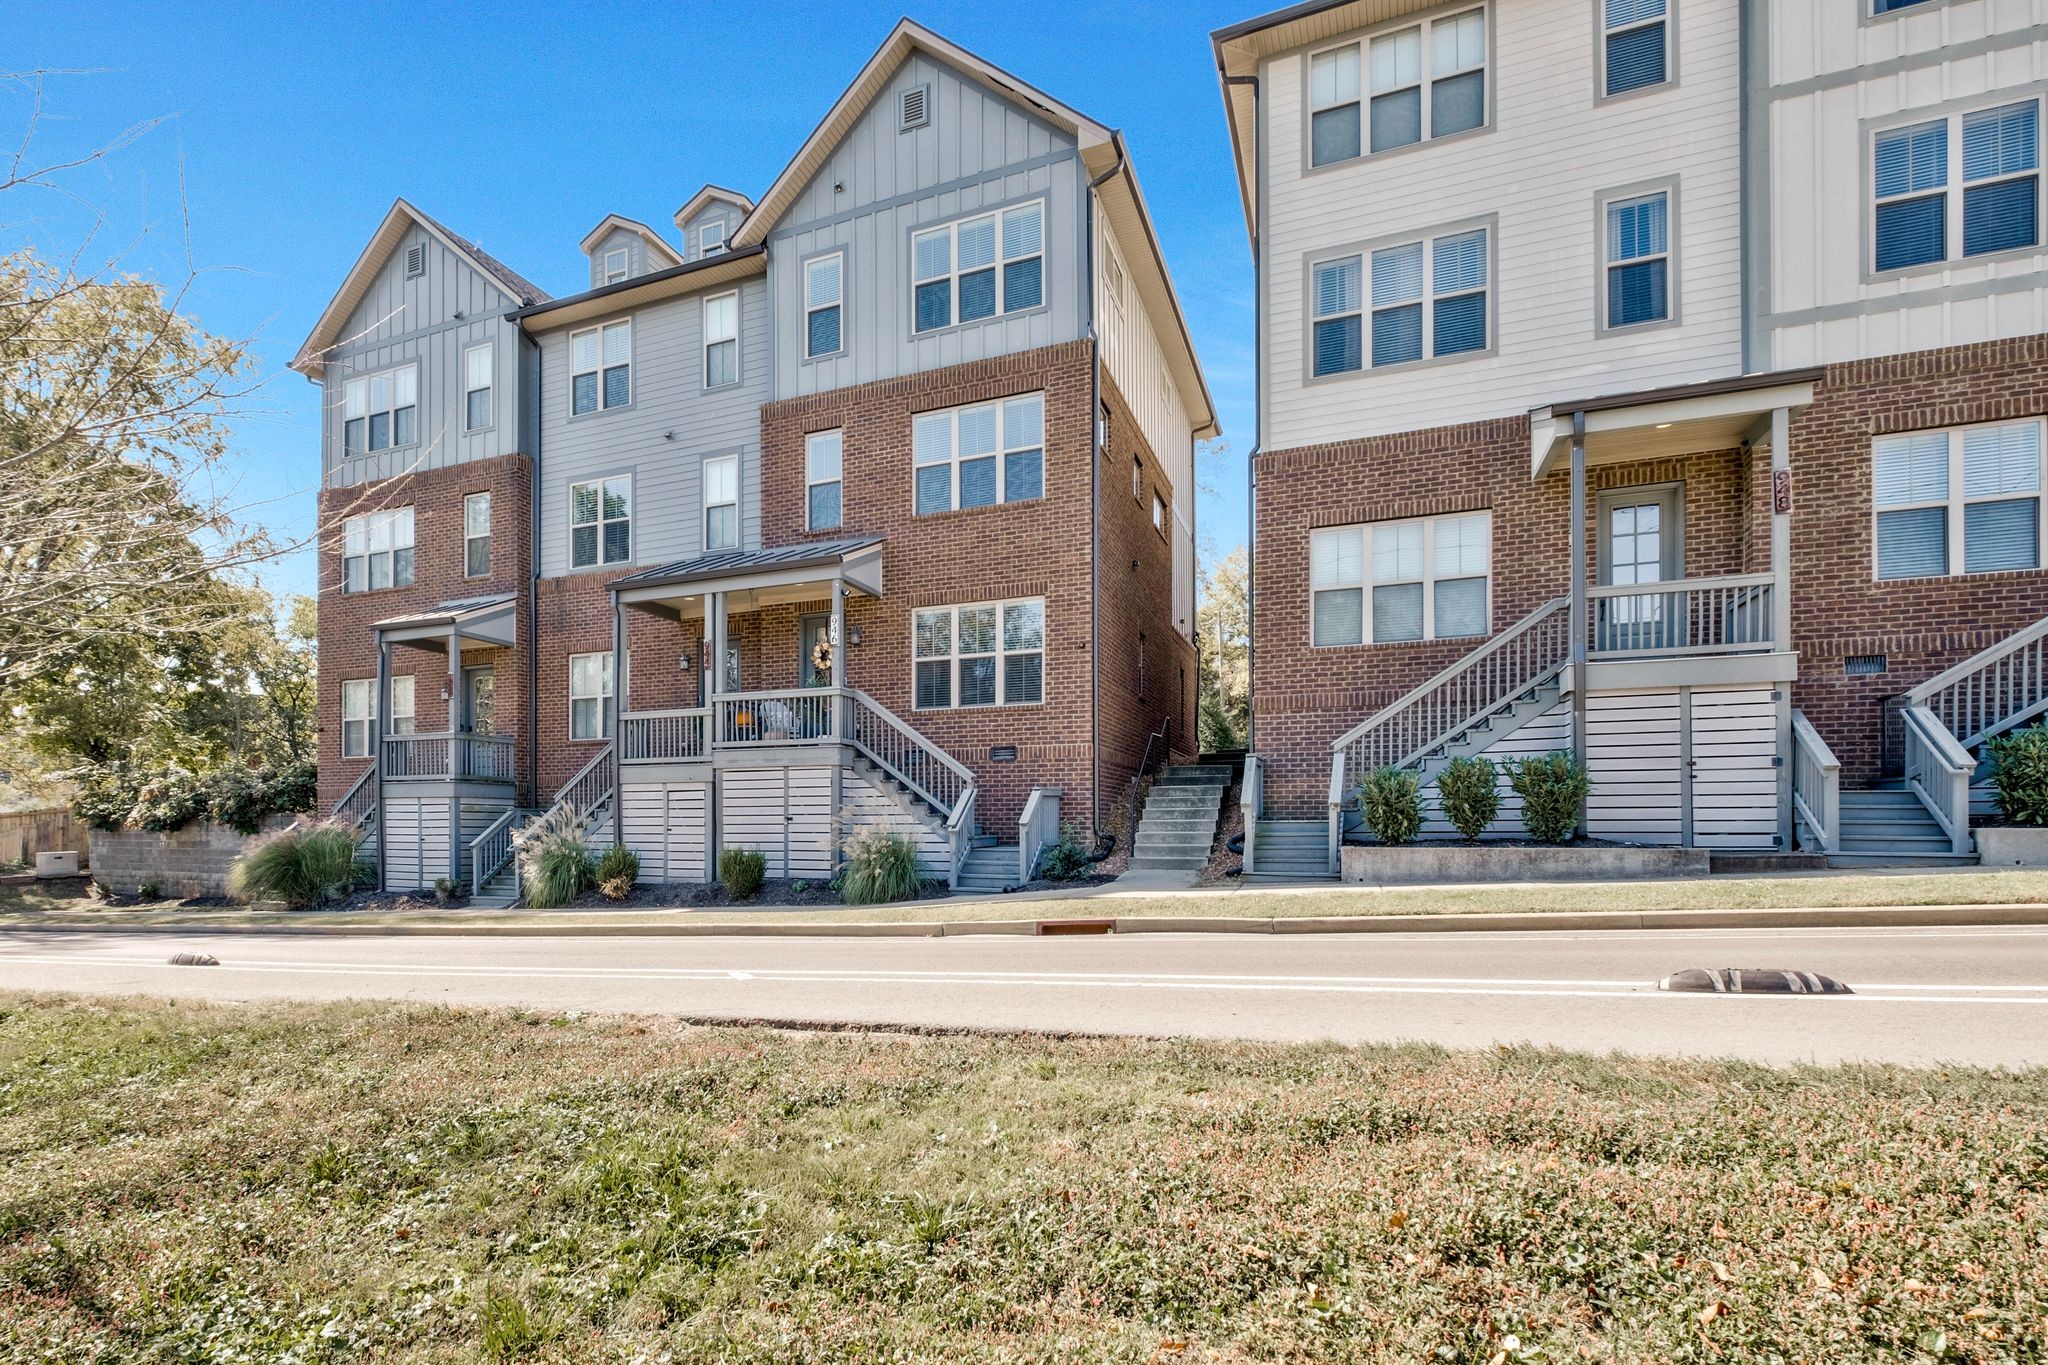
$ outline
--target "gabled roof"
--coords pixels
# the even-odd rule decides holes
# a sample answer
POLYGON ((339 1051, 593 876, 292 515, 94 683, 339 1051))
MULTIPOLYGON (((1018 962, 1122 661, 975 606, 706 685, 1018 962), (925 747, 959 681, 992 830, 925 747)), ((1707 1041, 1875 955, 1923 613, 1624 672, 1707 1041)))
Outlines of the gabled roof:
POLYGON ((767 255, 764 248, 722 252, 563 298, 551 300, 508 314, 531 334, 614 314, 623 310, 765 273, 767 255))
POLYGON ((908 18, 900 20, 733 234, 733 246, 743 248, 763 244, 776 224, 912 53, 921 51, 949 65, 1001 97, 1025 107, 1076 139, 1082 162, 1102 201, 1105 214, 1126 246, 1127 261, 1198 437, 1215 436, 1220 428, 1183 313, 1120 133, 1102 124, 908 18))
POLYGON ((339 332, 409 228, 417 225, 469 263, 523 308, 548 299, 548 294, 472 242, 456 234, 400 197, 392 206, 291 363, 292 368, 312 379, 318 377, 324 364, 323 354, 340 340, 339 332))
POLYGON ((614 213, 609 214, 579 242, 580 249, 587 255, 616 230, 623 229, 638 235, 673 266, 683 264, 683 257, 647 224, 614 213))
POLYGON ((754 207, 754 201, 739 192, 712 184, 707 184, 697 192, 675 212, 673 220, 678 227, 682 227, 687 221, 704 207, 715 200, 728 202, 738 207, 743 214, 749 213, 754 207))

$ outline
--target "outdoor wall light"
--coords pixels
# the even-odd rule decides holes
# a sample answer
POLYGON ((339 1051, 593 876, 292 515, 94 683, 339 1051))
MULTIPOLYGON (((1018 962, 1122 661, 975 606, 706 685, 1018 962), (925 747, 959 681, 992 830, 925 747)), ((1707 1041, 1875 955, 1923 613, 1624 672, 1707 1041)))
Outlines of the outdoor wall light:
POLYGON ((849 630, 851 644, 857 646, 861 644, 862 638, 862 632, 860 626, 851 626, 849 630))
POLYGON ((679 671, 686 672, 690 671, 691 667, 691 656, 687 653, 683 653, 679 655, 679 671))

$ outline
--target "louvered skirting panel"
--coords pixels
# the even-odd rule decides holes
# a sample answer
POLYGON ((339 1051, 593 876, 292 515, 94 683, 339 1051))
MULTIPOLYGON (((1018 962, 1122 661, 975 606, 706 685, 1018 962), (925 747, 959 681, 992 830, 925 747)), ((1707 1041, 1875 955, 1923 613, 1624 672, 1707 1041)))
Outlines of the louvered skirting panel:
POLYGON ((1586 735, 1584 754, 1590 785, 1587 807, 1587 833, 1593 837, 1640 844, 1678 844, 1682 841, 1680 705, 1676 689, 1650 692, 1594 694, 1586 698, 1586 735))
POLYGON ((1778 769, 1774 764, 1779 704, 1768 689, 1693 689, 1690 694, 1692 777, 1693 845, 1701 847, 1727 849, 1769 849, 1778 833, 1778 769))
POLYGON ((628 784, 621 789, 622 842, 639 857, 639 881, 651 884, 708 881, 709 786, 701 782, 628 784))
POLYGON ((747 847, 763 853, 769 879, 828 877, 832 870, 832 769, 828 767, 731 770, 720 774, 720 847, 747 847))

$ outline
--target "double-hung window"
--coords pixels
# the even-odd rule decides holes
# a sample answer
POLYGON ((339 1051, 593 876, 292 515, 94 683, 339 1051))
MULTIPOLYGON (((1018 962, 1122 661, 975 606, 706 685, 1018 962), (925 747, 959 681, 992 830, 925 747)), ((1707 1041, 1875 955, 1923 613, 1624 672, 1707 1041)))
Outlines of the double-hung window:
POLYGON ((344 390, 344 449, 351 455, 410 445, 416 441, 417 391, 417 368, 410 364, 390 370, 347 380, 344 390))
POLYGON ((1363 47, 1356 41, 1315 53, 1309 58, 1311 166, 1320 166, 1355 158, 1365 150, 1377 153, 1480 127, 1486 122, 1486 15, 1483 8, 1474 8, 1372 37, 1363 47), (1369 97, 1369 112, 1361 128, 1361 97, 1369 97))
POLYGON ((739 377, 738 335, 739 331, 739 298, 737 292, 729 292, 705 298, 703 306, 704 385, 708 388, 734 383, 739 377))
POLYGON ((628 278, 628 253, 625 248, 611 249, 604 254, 603 267, 603 284, 610 285, 621 282, 628 278))
POLYGON ((465 576, 478 577, 488 575, 490 570, 491 528, 491 494, 487 491, 467 495, 464 500, 465 576))
POLYGON ((342 757, 347 758, 368 758, 371 753, 371 736, 375 714, 375 681, 368 679, 342 681, 342 757))
POLYGON ((913 419, 913 449, 916 513, 920 515, 1039 498, 1043 493, 1043 394, 1032 394, 997 402, 919 414, 913 419))
POLYGON ((1317 376, 1356 371, 1366 365, 1376 368, 1485 350, 1489 344, 1489 230, 1480 228, 1377 249, 1371 252, 1369 301, 1364 284, 1368 258, 1354 255, 1317 263, 1313 268, 1312 369, 1317 376))
POLYGON ((737 549, 740 543, 739 458, 736 454, 707 459, 703 462, 702 475, 704 506, 704 550, 709 551, 737 549))
POLYGON ((408 507, 366 513, 349 518, 344 522, 343 591, 350 592, 409 587, 414 583, 414 508, 408 507))
POLYGON ((700 255, 706 257, 712 256, 724 251, 727 245, 727 222, 721 218, 703 224, 700 229, 700 255))
POLYGON ((914 707, 919 710, 1036 704, 1044 699, 1044 599, 1009 601, 915 611, 913 626, 915 662, 914 707))
POLYGON ((467 347, 464 352, 465 398, 465 429, 471 431, 488 428, 493 422, 494 346, 488 342, 467 347))
POLYGON ((1608 202, 1605 212, 1605 315, 1607 328, 1621 328, 1670 319, 1670 197, 1669 190, 1608 202))
POLYGON ((1360 47, 1355 43, 1315 54, 1310 60, 1311 109, 1311 165, 1320 166, 1357 157, 1361 151, 1361 99, 1360 47))
POLYGON ((632 395, 632 325, 629 319, 573 333, 571 338, 572 412, 577 415, 628 405, 632 395))
POLYGON ((595 653, 573 654, 569 658, 570 740, 597 740, 605 738, 610 732, 613 697, 613 654, 609 651, 595 653))
POLYGON ((630 475, 572 485, 570 492, 571 567, 578 568, 625 562, 631 559, 631 507, 632 485, 630 475))
POLYGON ((1152 500, 1152 523, 1155 530, 1164 536, 1166 530, 1166 506, 1164 500, 1159 495, 1155 493, 1152 500))
POLYGON ((844 257, 837 252, 805 262, 804 269, 805 310, 805 358, 815 358, 836 354, 842 349, 843 289, 844 257))
POLYGON ((1873 269, 1881 272, 2041 245, 2040 100, 2027 100, 1881 131, 1873 137, 1873 269), (1960 186, 1955 184, 1951 169, 1960 166, 1960 186))
POLYGON ((2043 474, 2043 424, 2039 418, 2020 422, 1886 436, 1875 441, 1873 487, 1876 516, 1876 578, 1886 580, 2041 568, 2040 509, 2043 474))
POLYGON ((414 674, 390 676, 390 714, 387 727, 391 735, 409 735, 416 732, 416 691, 414 674))
POLYGON ((843 438, 840 429, 809 434, 806 439, 806 529, 813 531, 838 528, 842 523, 842 478, 843 438))
POLYGON ((1043 201, 1035 201, 991 214, 969 218, 912 234, 914 331, 923 332, 1039 306, 1044 302, 1043 271, 1043 201))
POLYGON ((1669 79, 1670 51, 1669 0, 1601 0, 1603 11, 1602 54, 1602 91, 1605 98, 1663 84, 1669 79))
POLYGON ((1471 637, 1487 634, 1489 623, 1490 512, 1324 529, 1311 533, 1312 644, 1319 647, 1471 637))

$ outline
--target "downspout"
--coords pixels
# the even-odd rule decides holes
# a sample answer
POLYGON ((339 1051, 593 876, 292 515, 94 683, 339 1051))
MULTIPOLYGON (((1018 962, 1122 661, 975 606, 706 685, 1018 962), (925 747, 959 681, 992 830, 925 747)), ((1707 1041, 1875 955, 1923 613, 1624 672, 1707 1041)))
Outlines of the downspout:
POLYGON ((1123 171, 1126 163, 1120 132, 1112 131, 1109 138, 1117 160, 1101 175, 1090 181, 1084 198, 1083 293, 1091 355, 1090 402, 1087 420, 1090 437, 1091 505, 1091 745, 1091 818, 1098 847, 1104 832, 1101 819, 1100 752, 1101 674, 1102 641, 1100 634, 1101 545, 1101 362, 1095 314, 1095 267, 1093 241, 1096 225, 1095 204, 1098 188, 1123 171))
POLYGON ((527 705, 529 801, 540 804, 538 780, 540 699, 538 690, 539 620, 538 598, 542 558, 541 532, 542 364, 540 343, 528 334, 521 322, 518 333, 533 344, 532 370, 533 383, 528 406, 533 414, 532 450, 530 459, 529 534, 530 581, 528 595, 528 675, 527 705))
POLYGON ((1247 628, 1247 714, 1246 753, 1256 753, 1256 626, 1256 548, 1257 502, 1256 465, 1264 430, 1263 384, 1264 271, 1261 244, 1264 210, 1262 87, 1258 76, 1235 76, 1223 71, 1219 62, 1219 74, 1225 85, 1249 85, 1254 97, 1253 143, 1254 157, 1254 221, 1251 239, 1254 269, 1254 442, 1247 456, 1246 490, 1247 506, 1246 568, 1247 628))

